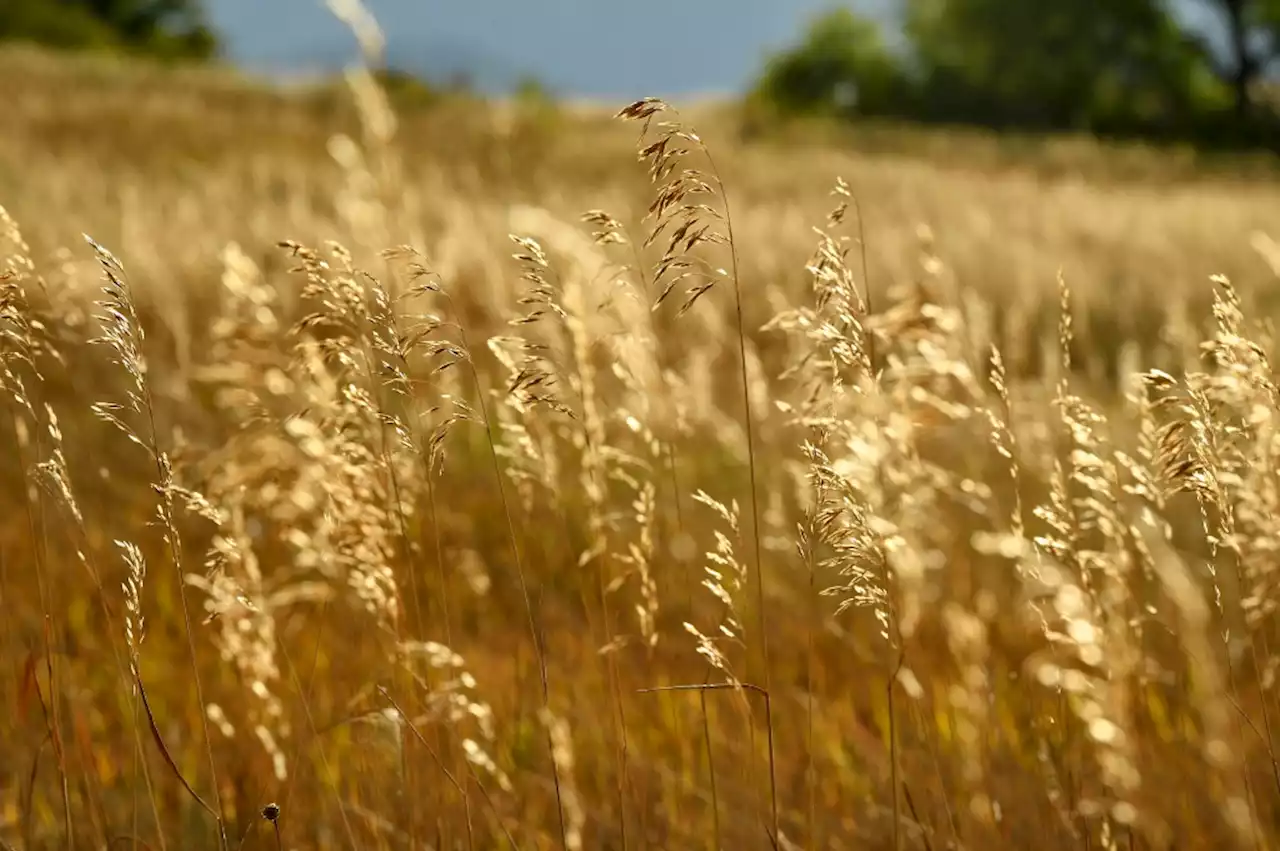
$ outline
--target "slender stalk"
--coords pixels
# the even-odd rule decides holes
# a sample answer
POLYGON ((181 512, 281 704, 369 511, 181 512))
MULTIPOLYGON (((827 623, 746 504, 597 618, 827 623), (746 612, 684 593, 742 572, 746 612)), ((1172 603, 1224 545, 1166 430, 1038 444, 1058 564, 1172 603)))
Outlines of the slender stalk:
MULTIPOLYGON (((613 723, 615 740, 619 749, 620 771, 617 790, 619 806, 620 836, 623 851, 629 847, 627 828, 627 813, 625 793, 626 788, 631 785, 629 775, 629 744, 626 731, 626 718, 621 696, 617 666, 615 656, 616 650, 612 649, 606 654, 609 658, 606 663, 608 681, 614 704, 614 712, 610 712, 613 723)), ((597 578, 598 592, 604 625, 605 645, 611 645, 613 640, 610 611, 604 577, 604 570, 601 557, 597 556, 597 578)))
MULTIPOLYGON (((61 798, 63 807, 64 833, 67 848, 75 845, 69 788, 61 730, 61 716, 57 685, 53 663, 51 606, 47 584, 47 540, 44 535, 43 510, 38 523, 33 504, 33 490, 38 501, 40 490, 28 480, 24 484, 24 509, 34 553, 36 577, 42 615, 42 632, 44 651, 44 660, 50 695, 50 734, 59 771, 61 798)), ((24 457, 16 413, 11 412, 11 424, 16 452, 20 460, 24 457)), ((23 471, 31 468, 23 461, 23 471)))
POLYGON ((816 569, 811 537, 806 542, 806 564, 808 576, 808 591, 809 614, 806 629, 806 756, 807 827, 806 850, 813 851, 816 843, 816 781, 814 708, 816 656, 814 624, 819 621, 820 614, 817 604, 816 569))
MULTIPOLYGON (((386 424, 380 421, 377 428, 379 444, 378 448, 390 487, 390 495, 404 552, 408 577, 408 634, 412 636, 421 633, 422 622, 417 581, 418 567, 413 544, 404 512, 402 493, 391 443, 388 437, 386 424)), ((359 334, 363 348, 365 374, 378 412, 392 418, 396 417, 385 401, 382 383, 374 369, 380 353, 372 338, 371 326, 375 314, 369 303, 378 304, 368 285, 362 288, 367 322, 363 323, 359 334)), ((400 749, 401 769, 404 780, 403 794, 407 802, 408 830, 411 850, 415 846, 417 831, 416 809, 412 804, 416 796, 415 776, 407 749, 400 749)), ((398 641, 406 641, 406 628, 398 616, 395 623, 398 641)), ((399 331, 394 319, 394 309, 388 305, 390 330, 399 338, 399 331)), ((409 677, 409 673, 399 665, 398 676, 409 677)), ((416 709, 416 701, 411 701, 411 708, 416 709)), ((429 688, 431 674, 427 674, 429 688)), ((416 692, 410 691, 411 699, 416 692)))
MULTIPOLYGON (((320 640, 318 635, 312 673, 305 693, 299 681, 297 671, 283 642, 280 648, 294 688, 302 697, 301 703, 313 742, 319 739, 319 733, 311 709, 308 695, 315 680, 315 667, 318 660, 320 640)), ((359 847, 342 801, 339 796, 335 774, 323 748, 317 748, 316 752, 319 757, 326 776, 327 785, 332 793, 349 846, 353 850, 359 847)), ((287 807, 289 794, 292 789, 291 784, 286 790, 283 807, 287 807)))
MULTIPOLYGON (((705 701, 707 692, 730 690, 741 695, 746 690, 760 695, 764 699, 766 723, 772 724, 772 708, 770 695, 767 689, 753 683, 715 683, 705 682, 701 684, 685 684, 644 688, 636 691, 641 694, 665 692, 698 691, 703 705, 704 733, 706 740, 709 762, 711 757, 710 732, 705 701)), ((776 848, 782 843, 776 831, 769 836, 771 844, 776 848)), ((717 850, 720 846, 718 806, 716 806, 716 824, 717 850)), ((751 715, 744 696, 744 713, 749 721, 751 715)), ((715 794, 714 765, 711 769, 713 798, 715 794)))
MULTIPOLYGON (((417 420, 418 432, 410 434, 409 439, 420 464, 427 487, 428 507, 432 531, 435 566, 440 584, 441 606, 447 646, 453 647, 448 575, 445 570, 442 538, 439 525, 435 486, 435 476, 431 452, 424 447, 420 438, 422 419, 420 414, 417 420)), ((415 567, 404 519, 401 515, 401 529, 411 561, 410 566, 410 584, 417 632, 422 632, 421 612, 418 606, 418 594, 415 567)), ((386 320, 397 341, 403 338, 393 299, 387 298, 386 320)), ((460 787, 462 798, 469 848, 474 848, 474 839, 470 811, 469 795, 465 787, 460 787)), ((410 365, 405 354, 397 350, 397 356, 406 377, 410 374, 410 365)), ((398 480, 388 460, 393 485, 396 489, 396 503, 400 505, 398 480)), ((443 740, 437 733, 437 743, 442 744, 443 740)), ((384 455, 387 451, 387 444, 384 436, 384 455)))
MULTIPOLYGON (((475 774, 474 769, 468 764, 468 770, 489 806, 499 827, 514 851, 519 851, 519 846, 510 832, 502 821, 501 816, 488 792, 475 774)), ((407 725, 412 733, 435 760, 445 775, 460 790, 461 785, 454 776, 444 766, 435 752, 414 724, 406 718, 407 725)), ((380 692, 403 717, 405 717, 394 700, 385 689, 379 687, 380 692)))
MULTIPOLYGON (((1250 641, 1258 687, 1268 756, 1277 793, 1280 794, 1280 765, 1277 761, 1269 709, 1267 703, 1267 690, 1263 683, 1263 664, 1255 641, 1250 641)), ((1269 644, 1265 631, 1262 636, 1265 658, 1271 658, 1269 644)))
MULTIPOLYGON (((94 556, 94 550, 83 521, 75 504, 69 472, 63 467, 58 475, 67 475, 67 480, 62 483, 67 490, 60 503, 70 516, 64 525, 79 536, 73 543, 79 560, 91 579, 102 616, 112 638, 108 641, 121 683, 133 683, 133 677, 120 652, 118 641, 121 634, 94 556)), ((166 846, 159 808, 151 775, 145 757, 145 748, 141 731, 142 706, 136 689, 131 689, 130 714, 134 736, 134 747, 132 751, 132 769, 131 840, 136 848, 141 841, 138 831, 138 795, 142 785, 138 783, 139 775, 143 779, 157 830, 161 849, 166 846)), ((33 475, 49 475, 41 463, 31 468, 19 447, 18 456, 24 469, 33 470, 33 475)), ((55 444, 53 457, 60 458, 59 446, 55 444)), ((43 455, 43 440, 37 443, 37 451, 43 455)))
POLYGON ((107 300, 97 303, 105 312, 98 317, 106 335, 93 341, 108 345, 115 351, 114 361, 123 368, 132 381, 128 405, 94 406, 95 412, 116 426, 150 455, 155 471, 153 486, 160 496, 158 508, 164 538, 177 582, 177 594, 183 618, 185 640, 199 712, 201 733, 210 772, 214 804, 211 810, 216 822, 219 849, 227 851, 228 845, 216 762, 214 758, 203 687, 186 589, 186 575, 183 566, 181 539, 174 513, 172 470, 168 458, 161 450, 155 412, 155 403, 144 350, 145 336, 123 265, 109 251, 86 236, 96 255, 108 286, 102 288, 107 300), (146 439, 113 413, 111 409, 130 410, 144 419, 147 427, 146 439))
MULTIPOLYGON (((663 453, 671 482, 677 535, 683 537, 685 533, 682 493, 679 483, 673 444, 678 434, 678 427, 672 439, 662 441, 663 453)), ((647 300, 652 300, 653 287, 649 277, 645 274, 643 261, 636 241, 628 236, 627 242, 631 249, 636 274, 640 281, 647 300)), ((693 607, 693 573, 688 560, 680 559, 684 568, 683 573, 686 609, 691 617, 693 607)), ((649 310, 647 317, 655 348, 660 346, 662 340, 654 312, 649 310)), ((684 741, 682 718, 672 707, 672 724, 679 740, 684 741)), ((665 379, 661 348, 655 356, 659 378, 665 379)), ((702 703, 704 729, 708 726, 704 699, 702 703)), ((662 381, 661 392, 669 394, 671 389, 662 381)), ((642 821, 642 836, 647 847, 647 832, 642 821)), ((716 830, 718 836, 718 813, 716 830)))
MULTIPOLYGON (((441 585, 442 614, 447 646, 454 647, 451 619, 451 609, 447 575, 444 566, 443 544, 439 522, 433 474, 429 458, 424 456, 422 460, 425 466, 424 472, 427 484, 428 507, 433 533, 436 567, 441 585)), ((475 843, 470 804, 469 792, 464 784, 459 789, 463 805, 468 850, 474 851, 475 843)))
POLYGON ((705 688, 699 694, 702 713, 704 739, 708 763, 708 770, 712 801, 713 834, 715 851, 722 851, 723 846, 720 822, 717 782, 706 695, 705 688))
POLYGON ((211 774, 212 795, 216 812, 219 848, 226 851, 228 847, 225 829, 225 813, 223 809, 216 762, 214 758, 201 676, 200 676, 191 617, 185 591, 186 584, 180 547, 180 540, 173 513, 173 502, 168 473, 159 448, 152 393, 149 380, 142 380, 141 385, 145 412, 149 430, 149 446, 158 477, 156 483, 161 491, 163 518, 167 528, 164 533, 178 584, 177 592, 183 617, 186 646, 191 667, 206 755, 211 774))
POLYGON ((905 661, 905 652, 900 650, 897 662, 887 685, 891 770, 892 808, 892 846, 895 851, 901 851, 901 824, 899 778, 900 771, 897 735, 897 722, 895 700, 895 685, 905 661))
MULTIPOLYGON (((493 427, 485 397, 485 389, 478 372, 464 324, 458 321, 457 325, 474 385, 486 435, 486 439, 509 535, 510 548, 515 565, 528 624, 538 665, 543 709, 550 711, 548 669, 541 637, 538 630, 512 511, 506 492, 503 473, 493 434, 493 427)), ((552 768, 557 804, 557 810, 562 846, 567 848, 567 826, 564 808, 559 767, 553 757, 552 768)), ((453 305, 451 295, 441 290, 456 318, 460 315, 453 305)), ((547 742, 549 752, 554 750, 550 732, 548 727, 547 742)))
MULTIPOLYGON (((869 271, 865 233, 865 219, 860 204, 856 195, 851 196, 858 222, 859 241, 863 279, 862 295, 864 309, 867 316, 872 315, 873 310, 869 276, 869 271)), ((866 343, 868 350, 868 362, 871 366, 871 379, 875 380, 877 375, 876 368, 876 341, 874 332, 866 334, 866 343)))
MULTIPOLYGON (((620 773, 617 792, 618 796, 620 837, 623 851, 627 851, 629 844, 625 790, 629 786, 634 787, 630 780, 629 761, 629 744, 627 735, 625 709, 622 701, 616 657, 616 652, 612 647, 614 638, 611 611, 608 600, 605 572, 605 553, 597 553, 594 558, 598 597, 603 625, 604 645, 610 649, 605 660, 606 676, 614 705, 611 717, 614 738, 619 752, 620 773)), ((593 458, 599 458, 600 447, 592 441, 592 422, 588 419, 594 410, 584 403, 581 432, 586 452, 593 458)), ((575 368, 579 388, 584 386, 583 365, 575 360, 575 368)), ((593 462, 589 475, 595 477, 600 471, 593 462)), ((602 531, 601 535, 607 535, 607 531, 602 531)), ((593 513, 599 507, 593 507, 593 513)))
MULTIPOLYGON (((913 705, 912 720, 923 732, 928 745, 932 763, 941 793, 941 800, 953 841, 958 846, 960 842, 960 833, 956 817, 951 803, 952 798, 947 786, 942 767, 942 763, 936 739, 936 731, 926 720, 925 713, 918 702, 913 705)), ((994 743, 988 741, 988 753, 994 752, 994 743)), ((989 776, 989 765, 985 765, 984 773, 989 776)), ((904 791, 908 791, 904 784, 904 791)))
MULTIPOLYGON (((757 577, 757 608, 759 637, 761 648, 764 687, 767 694, 771 687, 771 673, 765 579, 762 567, 762 552, 754 432, 754 418, 751 405, 747 364, 746 335, 738 254, 735 239, 731 212, 726 189, 712 155, 704 143, 698 142, 709 163, 724 208, 726 229, 731 258, 731 275, 734 289, 744 423, 748 452, 748 462, 755 570, 757 577)), ((777 843, 779 835, 779 817, 775 747, 771 713, 767 713, 767 732, 769 757, 772 833, 773 841, 777 843)))

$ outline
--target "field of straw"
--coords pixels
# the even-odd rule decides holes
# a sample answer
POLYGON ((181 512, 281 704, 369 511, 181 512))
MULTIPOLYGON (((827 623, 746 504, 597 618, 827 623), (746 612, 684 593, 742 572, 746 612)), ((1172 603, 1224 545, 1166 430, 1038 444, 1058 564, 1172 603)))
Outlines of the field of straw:
POLYGON ((217 72, 159 71, 10 50, 0 54, 0 399, 0 849, 928 849, 1264 849, 1280 844, 1278 613, 1280 586, 1280 392, 1272 368, 1280 184, 1267 172, 1197 169, 1175 155, 1048 140, 1032 156, 958 134, 896 145, 742 139, 718 110, 642 101, 610 112, 445 98, 429 107, 389 99, 366 73, 314 90, 271 89, 217 72))

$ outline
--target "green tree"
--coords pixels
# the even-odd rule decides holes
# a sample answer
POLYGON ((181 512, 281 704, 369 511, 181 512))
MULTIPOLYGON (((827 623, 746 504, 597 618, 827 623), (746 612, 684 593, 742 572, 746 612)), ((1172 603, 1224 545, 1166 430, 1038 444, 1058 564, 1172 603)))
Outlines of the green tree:
POLYGON ((841 7, 815 19, 801 41, 794 47, 769 60, 753 94, 756 99, 784 113, 808 113, 880 115, 901 111, 904 106, 905 81, 897 60, 889 50, 877 24, 841 7))
POLYGON ((0 40, 26 40, 66 49, 117 49, 164 57, 208 58, 216 54, 218 46, 216 37, 206 20, 199 0, 0 0, 0 40))
MULTIPOLYGON (((1242 119, 1249 117, 1253 110, 1253 88, 1280 55, 1280 0, 1199 0, 1200 6, 1220 17, 1225 35, 1226 60, 1218 68, 1219 75, 1230 86, 1236 115, 1242 119)), ((1205 54, 1211 56, 1218 52, 1213 46, 1205 43, 1205 54)))
POLYGON ((1045 3, 1022 0, 907 0, 906 27, 914 49, 928 110, 944 118, 978 118, 992 123, 1090 129, 1123 122, 1169 122, 1187 116, 1203 86, 1203 52, 1190 41, 1158 0, 1055 0, 1045 3))

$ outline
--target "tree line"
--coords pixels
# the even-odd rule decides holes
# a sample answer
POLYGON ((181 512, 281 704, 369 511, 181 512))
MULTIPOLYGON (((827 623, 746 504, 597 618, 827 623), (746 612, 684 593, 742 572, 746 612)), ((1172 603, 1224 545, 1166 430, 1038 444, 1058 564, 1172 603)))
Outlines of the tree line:
POLYGON ((1280 141, 1277 102, 1269 91, 1268 78, 1280 55, 1280 0, 1182 0, 1178 13, 1163 0, 900 0, 901 44, 891 44, 883 26, 844 7, 816 18, 797 45, 769 59, 749 100, 755 107, 773 114, 822 114, 847 118, 874 117, 982 125, 1000 129, 1061 130, 1194 141, 1206 144, 1276 148, 1280 141))
MULTIPOLYGON (((926 122, 973 124, 1001 129, 1060 130, 1197 142, 1208 145, 1280 148, 1280 98, 1272 93, 1268 75, 1280 65, 1280 0, 899 0, 893 40, 884 25, 841 7, 815 19, 796 44, 768 60, 748 98, 754 119, 810 113, 843 118, 879 117, 926 122)), ((0 40, 28 40, 70 49, 106 49, 168 58, 203 59, 218 55, 219 41, 205 18, 200 0, 0 0, 0 40)))
POLYGON ((100 49, 170 59, 206 59, 216 55, 219 47, 217 36, 208 24, 199 0, 0 0, 0 40, 27 41, 63 49, 100 49))

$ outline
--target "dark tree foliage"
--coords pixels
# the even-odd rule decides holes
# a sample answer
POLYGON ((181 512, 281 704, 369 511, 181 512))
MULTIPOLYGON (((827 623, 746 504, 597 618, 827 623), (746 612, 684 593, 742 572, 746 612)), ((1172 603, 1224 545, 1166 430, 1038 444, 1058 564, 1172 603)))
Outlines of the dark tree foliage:
POLYGON ((28 41, 65 49, 110 49, 165 58, 205 59, 216 55, 218 47, 217 38, 207 23, 199 0, 0 0, 0 40, 28 41))
POLYGON ((1195 107, 1201 56, 1157 0, 1055 0, 1051 3, 1028 3, 1005 0, 910 0, 907 7, 907 27, 920 67, 928 105, 948 118, 964 118, 966 113, 988 123, 1036 127, 1094 129, 1116 121, 1175 122, 1184 119, 1195 107), (958 106, 959 115, 945 115, 958 106))
POLYGON ((818 18, 809 27, 801 48, 776 56, 769 61, 756 92, 758 97, 793 111, 872 115, 891 114, 901 108, 906 82, 899 64, 887 47, 877 25, 842 7, 818 18))
POLYGON ((1275 144, 1276 115, 1256 93, 1280 46, 1280 0, 1196 0, 1219 15, 1219 33, 1190 29, 1171 13, 1167 0, 1051 0, 900 0, 906 49, 891 50, 877 24, 843 8, 816 19, 798 45, 769 60, 752 95, 753 105, 767 104, 773 112, 874 116, 1038 130, 1077 130, 1102 134, 1190 140, 1216 144, 1275 144))
MULTIPOLYGON (((1227 55, 1216 63, 1217 74, 1230 86, 1236 115, 1242 118, 1248 117, 1254 106, 1254 88, 1275 63, 1280 52, 1280 0, 1197 0, 1201 6, 1216 16, 1221 27, 1227 55)), ((1211 56, 1214 52, 1211 46, 1206 46, 1206 53, 1211 56)))

